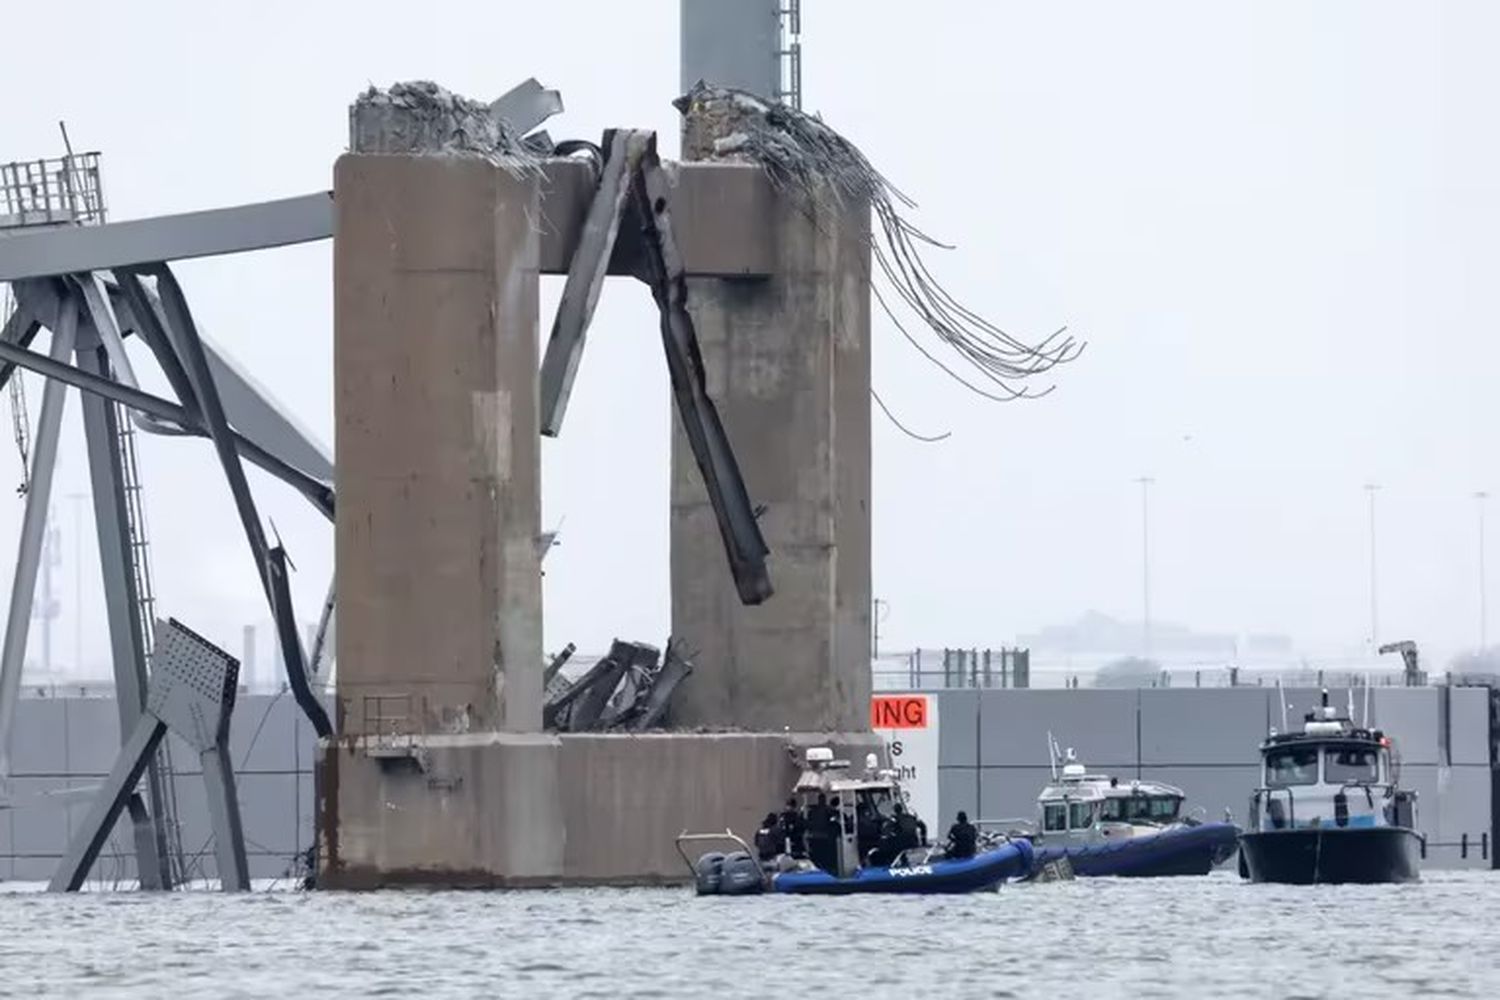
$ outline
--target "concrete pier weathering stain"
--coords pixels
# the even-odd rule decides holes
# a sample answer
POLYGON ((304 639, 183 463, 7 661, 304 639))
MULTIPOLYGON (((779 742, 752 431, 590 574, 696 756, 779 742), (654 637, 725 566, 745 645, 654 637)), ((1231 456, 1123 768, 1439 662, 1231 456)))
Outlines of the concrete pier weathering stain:
MULTIPOLYGON (((521 169, 479 152, 349 153, 335 167, 335 358, 338 473, 338 735, 321 743, 318 781, 320 886, 629 884, 681 879, 672 839, 684 828, 749 830, 785 793, 796 772, 789 746, 825 743, 859 756, 878 744, 869 730, 869 331, 867 213, 855 208, 838 218, 809 218, 803 206, 775 201, 770 238, 778 271, 769 277, 707 277, 763 269, 764 246, 748 246, 746 267, 720 261, 690 280, 688 307, 701 332, 706 373, 752 497, 763 504, 775 595, 760 608, 739 607, 715 523, 679 426, 673 437, 673 627, 696 652, 696 671, 679 690, 671 718, 700 732, 557 735, 543 732, 537 386, 539 218, 579 218, 582 206, 564 206, 569 188, 546 185, 547 161, 521 169)), ((675 207, 691 246, 711 226, 733 233, 748 174, 745 164, 690 164, 692 198, 675 207)))

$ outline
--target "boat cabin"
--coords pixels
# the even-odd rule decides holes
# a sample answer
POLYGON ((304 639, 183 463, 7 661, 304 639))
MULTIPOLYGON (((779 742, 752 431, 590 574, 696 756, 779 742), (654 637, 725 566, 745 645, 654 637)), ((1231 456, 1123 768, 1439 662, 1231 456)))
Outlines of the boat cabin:
POLYGON ((1415 826, 1415 793, 1398 789, 1399 763, 1391 738, 1381 731, 1360 727, 1328 705, 1328 694, 1325 689, 1321 707, 1305 715, 1302 732, 1277 733, 1274 729, 1261 746, 1261 783, 1251 799, 1251 829, 1267 830, 1321 827, 1415 826))
MULTIPOLYGON (((885 820, 893 815, 898 801, 909 810, 908 795, 900 786, 895 770, 879 767, 876 754, 867 754, 863 774, 855 772, 848 760, 837 759, 828 747, 813 747, 806 752, 804 768, 792 792, 809 824, 826 810, 834 817, 836 836, 830 857, 812 859, 814 863, 840 878, 852 876, 861 867, 862 859, 874 843, 885 820)), ((809 854, 812 850, 812 841, 809 837, 809 854)))
POLYGON ((1043 838, 1091 841, 1114 839, 1152 832, 1181 821, 1181 810, 1185 795, 1181 789, 1159 782, 1133 779, 1123 782, 1114 776, 1087 772, 1069 748, 1059 776, 1038 795, 1039 831, 1043 838))

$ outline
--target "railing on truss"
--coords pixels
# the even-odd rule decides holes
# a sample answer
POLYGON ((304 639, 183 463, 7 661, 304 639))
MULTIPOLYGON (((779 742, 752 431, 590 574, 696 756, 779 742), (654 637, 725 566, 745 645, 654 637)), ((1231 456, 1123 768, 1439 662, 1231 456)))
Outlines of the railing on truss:
POLYGON ((104 202, 97 151, 54 158, 0 164, 0 228, 86 224, 103 222, 104 202))

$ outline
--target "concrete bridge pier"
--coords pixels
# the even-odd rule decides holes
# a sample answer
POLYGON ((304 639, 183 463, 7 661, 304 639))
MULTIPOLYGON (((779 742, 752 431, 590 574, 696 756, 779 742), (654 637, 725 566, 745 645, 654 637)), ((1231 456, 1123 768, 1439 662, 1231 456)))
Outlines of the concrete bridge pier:
POLYGON ((538 178, 513 175, 482 156, 355 154, 344 155, 335 165, 335 351, 338 607, 337 740, 325 747, 319 782, 322 885, 509 883, 550 880, 561 868, 557 739, 541 733, 542 655, 537 347, 538 178))
POLYGON ((565 270, 591 189, 574 164, 548 160, 537 173, 513 174, 486 155, 354 152, 335 166, 335 335, 338 609, 337 736, 321 743, 318 775, 320 887, 636 884, 682 880, 686 875, 672 843, 682 829, 750 831, 786 794, 797 770, 788 746, 827 744, 859 761, 877 743, 869 731, 869 400, 867 211, 833 217, 776 197, 758 170, 743 164, 683 164, 673 204, 710 386, 754 498, 769 506, 764 521, 776 594, 759 609, 739 606, 714 518, 680 430, 673 448, 673 627, 696 652, 696 671, 678 691, 671 723, 716 731, 556 736, 541 732, 541 595, 539 558, 538 273, 565 270))

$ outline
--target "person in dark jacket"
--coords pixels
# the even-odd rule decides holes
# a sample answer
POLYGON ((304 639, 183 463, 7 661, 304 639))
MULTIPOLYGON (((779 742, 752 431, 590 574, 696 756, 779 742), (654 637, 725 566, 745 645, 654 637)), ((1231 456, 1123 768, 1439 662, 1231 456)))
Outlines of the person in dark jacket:
POLYGON ((794 797, 786 799, 786 805, 780 816, 780 831, 785 843, 784 850, 794 858, 806 857, 805 834, 806 826, 801 812, 794 797))
POLYGON ((836 858, 835 833, 837 821, 824 793, 818 793, 815 801, 807 807, 805 837, 808 858, 817 866, 828 872, 836 869, 836 858))
POLYGON ((762 862, 772 861, 782 852, 784 841, 777 815, 773 812, 767 814, 760 828, 755 834, 754 842, 759 858, 762 862))
POLYGON ((951 826, 947 836, 946 853, 950 859, 966 859, 974 857, 976 852, 978 830, 968 820, 966 812, 958 811, 955 823, 951 826))
POLYGON ((921 846, 925 838, 925 829, 914 813, 908 811, 902 803, 897 802, 893 809, 896 830, 895 835, 897 852, 921 846))

